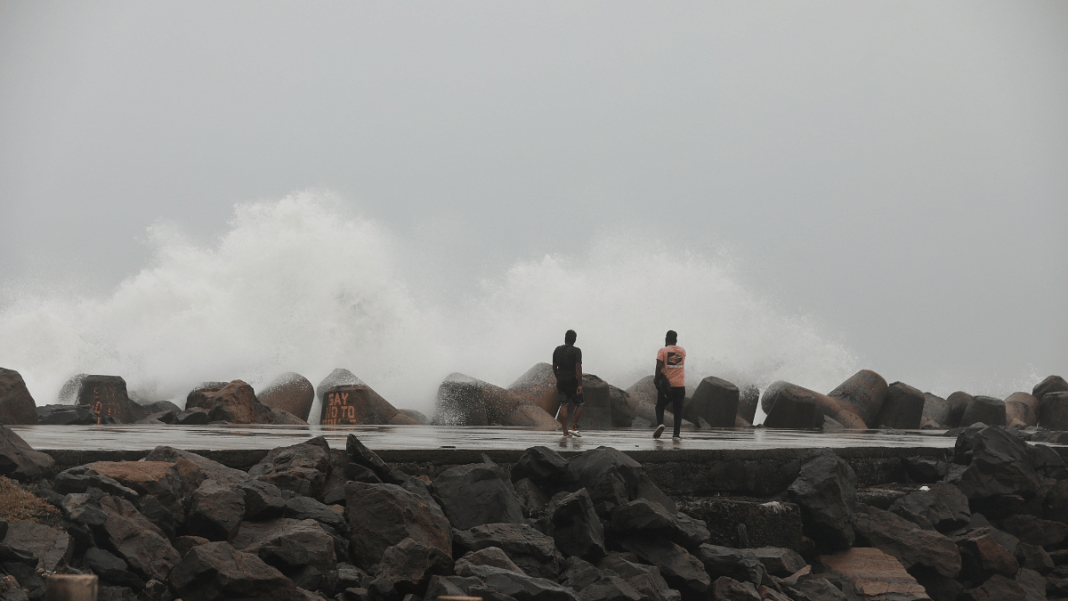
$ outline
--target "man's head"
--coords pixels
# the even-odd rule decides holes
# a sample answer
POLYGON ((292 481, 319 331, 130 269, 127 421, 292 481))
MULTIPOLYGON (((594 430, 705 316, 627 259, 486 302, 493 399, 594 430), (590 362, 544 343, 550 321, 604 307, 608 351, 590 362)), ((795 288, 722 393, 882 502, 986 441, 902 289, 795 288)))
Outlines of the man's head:
POLYGON ((666 334, 666 338, 665 339, 666 345, 675 345, 677 342, 677 333, 673 330, 668 330, 666 334))
POLYGON ((576 332, 573 330, 568 330, 565 334, 565 344, 571 345, 575 343, 577 336, 576 332))

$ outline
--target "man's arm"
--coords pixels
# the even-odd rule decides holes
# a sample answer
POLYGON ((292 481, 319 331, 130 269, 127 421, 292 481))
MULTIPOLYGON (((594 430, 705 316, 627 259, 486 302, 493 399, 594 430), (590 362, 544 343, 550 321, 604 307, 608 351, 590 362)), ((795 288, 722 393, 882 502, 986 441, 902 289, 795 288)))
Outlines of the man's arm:
POLYGON ((581 363, 576 363, 576 374, 578 385, 576 391, 577 393, 581 393, 582 389, 582 372, 581 363))

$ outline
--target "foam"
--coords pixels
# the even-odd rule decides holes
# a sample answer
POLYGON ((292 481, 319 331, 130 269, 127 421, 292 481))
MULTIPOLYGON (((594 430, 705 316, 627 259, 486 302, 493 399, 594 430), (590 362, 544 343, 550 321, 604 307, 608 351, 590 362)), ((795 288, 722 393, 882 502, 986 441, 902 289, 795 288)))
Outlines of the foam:
POLYGON ((0 317, 0 366, 20 371, 39 405, 54 403, 65 380, 78 373, 122 375, 133 397, 145 401, 172 399, 182 407, 185 395, 199 382, 242 379, 259 388, 289 370, 317 382, 337 367, 348 368, 396 406, 431 412, 438 385, 453 371, 503 386, 537 363, 547 361, 568 328, 577 330, 586 371, 624 388, 651 371, 666 329, 675 329, 688 353, 688 381, 714 374, 737 383, 763 386, 782 378, 816 390, 829 390, 857 370, 855 355, 843 345, 828 338, 806 317, 786 314, 742 286, 727 259, 680 252, 664 244, 639 242, 623 233, 601 235, 584 251, 517 261, 504 273, 479 283, 451 282, 469 288, 460 301, 432 300, 456 297, 418 288, 424 280, 404 274, 399 260, 406 243, 380 224, 349 212, 328 195, 304 192, 278 200, 237 205, 228 231, 211 245, 195 244, 174 227, 159 223, 148 229, 153 260, 105 296, 92 297, 11 284, 4 289, 0 317))

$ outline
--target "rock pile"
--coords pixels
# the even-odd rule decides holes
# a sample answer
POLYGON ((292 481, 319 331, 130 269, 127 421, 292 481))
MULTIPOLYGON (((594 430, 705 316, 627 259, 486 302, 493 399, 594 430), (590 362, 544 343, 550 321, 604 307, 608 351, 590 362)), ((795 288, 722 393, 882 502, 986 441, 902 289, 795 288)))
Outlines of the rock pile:
POLYGON ((799 522, 799 533, 767 546, 762 525, 745 518, 729 523, 701 521, 699 507, 731 507, 732 499, 676 499, 661 491, 639 463, 616 449, 603 447, 566 457, 544 446, 527 449, 512 466, 501 466, 490 460, 448 468, 431 479, 387 464, 350 434, 344 450, 330 448, 322 437, 274 450, 245 472, 185 451, 160 446, 139 462, 93 462, 56 473, 51 458, 28 447, 14 432, 0 425, 0 475, 17 480, 63 512, 63 527, 0 520, 0 599, 41 599, 49 573, 95 573, 102 583, 100 599, 182 600, 249 599, 284 600, 430 601, 443 596, 471 596, 498 601, 625 601, 889 599, 980 600, 1068 598, 1068 467, 1053 448, 1026 443, 1011 428, 987 427, 960 430, 951 461, 929 461, 908 471, 919 482, 889 484, 877 491, 858 491, 853 469, 827 448, 805 454, 794 480, 764 500, 759 511, 799 522), (735 544, 724 544, 723 529, 736 531, 735 544))

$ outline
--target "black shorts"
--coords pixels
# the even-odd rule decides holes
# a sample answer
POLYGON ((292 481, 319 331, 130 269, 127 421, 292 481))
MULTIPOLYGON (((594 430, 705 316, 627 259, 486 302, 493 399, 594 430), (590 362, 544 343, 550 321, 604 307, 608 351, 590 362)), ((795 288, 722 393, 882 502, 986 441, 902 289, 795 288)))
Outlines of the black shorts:
POLYGON ((575 407, 582 407, 584 404, 584 400, 582 394, 578 393, 576 389, 572 389, 568 391, 557 389, 559 402, 561 407, 568 405, 575 407))

